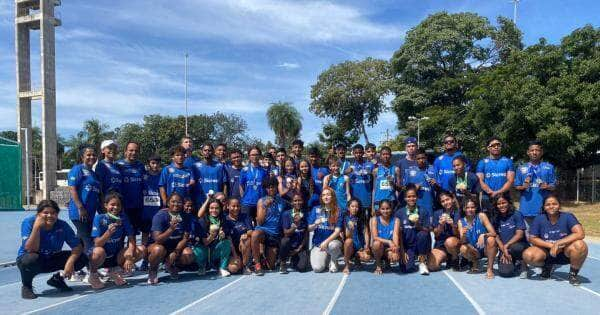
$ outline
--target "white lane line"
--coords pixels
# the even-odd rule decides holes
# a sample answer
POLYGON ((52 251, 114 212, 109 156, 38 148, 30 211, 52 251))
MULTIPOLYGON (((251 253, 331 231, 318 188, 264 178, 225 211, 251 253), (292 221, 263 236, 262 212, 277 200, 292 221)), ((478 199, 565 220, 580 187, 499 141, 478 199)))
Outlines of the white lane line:
POLYGON ((212 296, 217 294, 223 290, 233 285, 238 282, 247 277, 247 276, 244 275, 237 279, 237 280, 233 281, 228 284, 209 294, 204 296, 201 298, 189 304, 184 307, 177 310, 169 314, 172 315, 179 314, 190 308, 203 301, 211 297, 212 296))
MULTIPOLYGON (((584 286, 580 285, 578 286, 576 286, 576 287, 593 294, 599 297, 600 297, 600 293, 599 293, 584 286)), ((555 274, 551 276, 555 278, 556 279, 558 279, 569 282, 568 281, 568 279, 557 275, 555 274)))
POLYGON ((347 274, 344 274, 332 298, 327 306, 327 308, 323 311, 322 315, 329 315, 333 309, 344 287, 347 280, 348 276, 347 274))
POLYGON ((19 281, 16 282, 14 282, 6 284, 0 285, 0 288, 2 288, 13 285, 22 283, 19 281))
POLYGON ((475 309, 476 310, 478 314, 482 315, 486 314, 484 310, 482 308, 474 299, 453 276, 448 273, 448 271, 444 270, 443 272, 453 283, 462 293, 469 301, 475 309))
MULTIPOLYGON (((46 306, 45 307, 26 312, 22 313, 24 315, 31 314, 39 312, 67 303, 80 299, 89 295, 90 294, 83 294, 63 301, 46 306)), ((104 290, 107 288, 99 290, 93 291, 96 293, 104 290)))
POLYGON ((588 259, 589 258, 600 261, 600 258, 595 257, 590 255, 588 255, 588 259))

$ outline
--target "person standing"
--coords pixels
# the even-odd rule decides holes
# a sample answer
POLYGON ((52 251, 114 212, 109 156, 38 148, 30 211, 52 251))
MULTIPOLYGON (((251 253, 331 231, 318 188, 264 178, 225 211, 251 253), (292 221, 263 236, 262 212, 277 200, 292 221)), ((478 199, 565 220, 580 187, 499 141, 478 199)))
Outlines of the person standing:
POLYGON ((509 191, 513 184, 515 176, 512 160, 507 157, 501 156, 502 146, 503 145, 500 139, 496 137, 491 137, 487 142, 486 146, 490 156, 481 160, 477 163, 476 173, 479 178, 480 185, 483 192, 481 198, 481 207, 483 211, 490 212, 493 208, 490 200, 509 191))
POLYGON ((106 195, 111 191, 121 193, 122 176, 115 162, 115 160, 118 154, 118 146, 116 142, 112 140, 103 140, 100 147, 101 151, 104 158, 97 163, 95 169, 96 174, 102 185, 101 190, 102 194, 106 195))
MULTIPOLYGON (((452 162, 456 156, 465 155, 458 150, 458 143, 456 137, 452 135, 448 134, 443 138, 444 153, 435 159, 433 166, 436 174, 436 181, 440 186, 442 190, 450 191, 450 186, 449 182, 451 177, 454 173, 452 162)), ((470 168, 470 164, 467 162, 466 170, 468 171, 470 168)))
POLYGON ((239 149, 234 149, 230 151, 230 164, 226 165, 225 169, 227 181, 227 194, 229 198, 241 199, 240 190, 239 188, 240 184, 240 177, 241 171, 243 167, 242 162, 242 153, 239 149))
POLYGON ((137 159, 140 151, 140 145, 136 142, 130 141, 125 145, 124 158, 118 161, 117 165, 123 177, 122 191, 124 211, 128 217, 130 222, 137 233, 142 227, 143 197, 143 179, 146 173, 145 165, 137 159))

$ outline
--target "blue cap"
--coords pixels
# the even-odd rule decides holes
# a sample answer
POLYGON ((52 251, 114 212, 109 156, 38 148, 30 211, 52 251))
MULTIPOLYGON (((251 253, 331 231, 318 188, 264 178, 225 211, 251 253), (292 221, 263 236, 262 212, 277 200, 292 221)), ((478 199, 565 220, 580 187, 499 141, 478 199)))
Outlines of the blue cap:
POLYGON ((405 144, 417 144, 417 139, 414 137, 409 137, 405 139, 405 144))

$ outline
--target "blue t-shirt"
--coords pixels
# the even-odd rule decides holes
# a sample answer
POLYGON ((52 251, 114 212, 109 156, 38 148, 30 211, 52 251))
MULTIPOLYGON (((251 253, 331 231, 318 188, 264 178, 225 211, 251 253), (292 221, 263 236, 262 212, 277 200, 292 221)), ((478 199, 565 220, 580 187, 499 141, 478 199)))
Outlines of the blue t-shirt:
POLYGON ((480 186, 478 177, 474 173, 470 172, 465 172, 466 176, 466 182, 463 174, 460 178, 457 178, 456 174, 452 174, 449 180, 450 192, 453 192, 459 200, 465 197, 465 193, 464 193, 457 189, 457 185, 462 182, 466 183, 466 191, 470 192, 471 194, 476 195, 480 192, 480 186))
POLYGON ((147 220, 151 220, 161 207, 161 200, 159 190, 159 182, 161 173, 153 175, 149 173, 144 175, 143 190, 143 206, 142 219, 147 220))
POLYGON ((553 243, 571 234, 572 234, 572 228, 579 223, 575 216, 571 213, 560 211, 558 220, 556 224, 552 224, 546 214, 538 215, 534 220, 530 228, 529 233, 530 235, 538 237, 547 242, 551 242, 553 243))
POLYGON ((466 238, 469 244, 477 248, 478 248, 477 244, 478 242, 479 236, 487 232, 487 230, 481 221, 478 213, 474 218, 472 226, 469 226, 468 222, 467 222, 466 218, 461 218, 462 227, 468 227, 468 231, 466 233, 466 238))
POLYGON ((507 182, 507 174, 510 172, 514 172, 512 160, 506 157, 500 157, 499 159, 487 158, 480 160, 477 165, 476 172, 478 174, 484 174, 484 182, 494 191, 501 189, 503 185, 507 182))
POLYGON ((526 217, 534 217, 542 213, 542 209, 543 201, 546 196, 550 194, 549 190, 540 189, 540 184, 545 183, 551 186, 555 186, 556 184, 555 170, 553 165, 547 162, 542 162, 537 165, 530 163, 519 166, 516 173, 514 186, 522 186, 524 183, 527 177, 530 177, 530 184, 528 189, 520 192, 520 200, 519 211, 526 217))
MULTIPOLYGON (((80 239, 76 236, 74 231, 65 221, 58 219, 52 228, 49 230, 40 229, 40 240, 38 254, 44 259, 48 259, 51 255, 61 251, 65 242, 72 248, 77 247, 80 243, 80 239)), ((27 253, 25 245, 31 234, 36 217, 36 214, 25 218, 21 225, 21 245, 19 248, 17 258, 27 253)))
POLYGON ((348 159, 341 160, 341 159, 339 160, 340 164, 340 174, 345 174, 346 170, 350 168, 350 161, 346 160, 348 159))
MULTIPOLYGON (((289 237, 290 239, 290 243, 292 250, 297 248, 304 243, 304 239, 306 231, 308 226, 305 217, 300 219, 299 224, 296 224, 296 229, 293 234, 289 237)), ((281 229, 289 229, 294 221, 292 217, 292 210, 287 210, 282 213, 281 218, 281 229)))
POLYGON ((195 203, 199 205, 204 203, 206 199, 206 194, 212 189, 214 193, 223 192, 224 183, 226 182, 226 177, 225 166, 219 162, 212 161, 208 164, 205 160, 194 162, 192 169, 193 177, 196 181, 194 188, 194 193, 195 203))
POLYGON ((517 230, 521 230, 525 231, 526 227, 523 217, 521 213, 516 210, 512 215, 508 216, 504 216, 500 215, 496 217, 493 224, 496 231, 500 237, 501 241, 505 244, 515 235, 517 230))
POLYGON ((308 220, 308 224, 310 225, 314 224, 317 219, 324 219, 324 222, 319 223, 319 224, 314 231, 312 242, 313 246, 320 246, 322 242, 326 240, 330 236, 334 233, 335 228, 342 228, 344 223, 342 211, 339 211, 338 217, 336 222, 333 226, 329 223, 329 219, 330 215, 329 212, 324 211, 321 206, 317 206, 312 209, 309 215, 308 220))
POLYGON ((234 198, 241 199, 240 191, 239 187, 240 183, 240 176, 242 168, 236 168, 231 165, 225 167, 228 189, 228 198, 234 198))
POLYGON ((375 203, 386 199, 392 201, 396 200, 394 185, 397 180, 396 175, 396 166, 392 165, 387 167, 382 164, 378 164, 376 177, 374 180, 374 191, 373 198, 375 203), (388 180, 387 176, 392 176, 393 184, 388 180))
MULTIPOLYGON (((121 224, 105 243, 103 247, 106 253, 106 257, 111 257, 119 253, 120 250, 124 248, 124 238, 135 234, 134 230, 125 214, 121 212, 119 217, 120 217, 121 224)), ((91 235, 92 238, 102 237, 102 236, 108 229, 109 225, 117 221, 113 219, 106 214, 99 214, 94 218, 91 235)))
MULTIPOLYGON (((453 159, 458 156, 464 156, 463 152, 457 151, 450 155, 445 153, 436 158, 434 162, 434 170, 436 174, 436 179, 437 183, 441 186, 442 190, 450 191, 449 181, 454 172, 452 164, 453 159)), ((465 167, 467 172, 470 168, 469 162, 465 167)))
POLYGON ((252 223, 250 217, 246 214, 240 213, 237 220, 235 220, 229 216, 227 216, 224 223, 223 222, 223 227, 227 234, 230 235, 234 244, 238 244, 240 240, 241 234, 246 234, 249 230, 253 230, 252 223))
POLYGON ((159 187, 163 187, 165 190, 168 197, 174 192, 176 192, 185 198, 189 198, 191 195, 191 189, 190 182, 194 179, 192 171, 188 168, 185 167, 181 168, 177 168, 173 162, 171 164, 163 168, 159 180, 159 187))
POLYGON ((406 170, 413 167, 418 169, 418 165, 416 160, 409 160, 404 157, 398 161, 397 166, 399 167, 400 171, 401 174, 405 174, 406 170))
MULTIPOLYGON (((396 211, 395 215, 400 221, 402 232, 403 242, 406 247, 412 247, 416 246, 416 236, 419 231, 416 226, 416 223, 412 223, 408 218, 407 209, 408 208, 404 207, 396 211)), ((432 218, 430 214, 425 209, 421 208, 417 208, 417 212, 419 216, 420 229, 430 228, 432 225, 432 218)))
POLYGON ((390 217, 390 221, 388 225, 384 225, 384 224, 381 220, 381 216, 376 216, 377 228, 377 232, 379 233, 376 235, 380 238, 388 240, 393 240, 394 227, 395 223, 398 218, 397 218, 393 216, 390 217))
MULTIPOLYGON (((454 235, 454 227, 457 227, 458 223, 460 219, 460 211, 454 210, 447 214, 453 219, 453 224, 444 223, 443 231, 435 237, 434 248, 438 248, 444 246, 444 242, 445 242, 447 238, 454 236, 458 237, 458 235, 454 235)), ((433 212, 432 223, 433 228, 437 228, 440 224, 440 218, 444 212, 443 208, 433 212)))
POLYGON ((433 211, 434 195, 434 189, 426 179, 435 178, 435 173, 432 166, 430 166, 423 169, 416 167, 410 167, 406 169, 402 177, 403 182, 403 186, 410 184, 415 184, 420 186, 417 193, 417 206, 420 208, 426 209, 431 216, 433 211))
MULTIPOLYGON (((267 234, 274 236, 279 236, 281 231, 280 232, 281 224, 281 216, 285 209, 285 201, 278 196, 274 196, 272 204, 264 210, 266 210, 264 222, 261 224, 256 226, 256 229, 264 231, 267 234)), ((260 198, 263 202, 263 206, 265 206, 264 204, 266 197, 260 198)))
POLYGON ((358 217, 353 216, 347 213, 344 217, 344 225, 346 233, 349 231, 351 222, 354 227, 352 237, 354 246, 356 250, 361 249, 365 247, 364 224, 358 217))
POLYGON ((311 175, 314 181, 315 185, 315 194, 319 195, 322 191, 323 187, 323 180, 325 176, 329 174, 329 172, 328 168, 324 167, 317 167, 313 166, 311 170, 311 175))
POLYGON ((124 209, 137 209, 141 211, 143 207, 143 182, 144 174, 146 173, 144 164, 140 161, 128 162, 123 159, 116 162, 117 165, 123 177, 122 190, 124 209))
MULTIPOLYGON (((165 247, 174 247, 182 240, 185 233, 191 233, 191 218, 181 211, 179 214, 181 216, 182 220, 177 227, 169 237, 169 239, 165 243, 165 247)), ((170 227, 171 217, 168 209, 162 209, 153 217, 152 221, 151 232, 163 233, 170 227)))
POLYGON ((193 167, 193 164, 200 160, 199 159, 192 155, 187 157, 186 157, 183 164, 184 167, 190 169, 190 171, 193 167))
POLYGON ((347 202, 346 185, 346 181, 348 177, 345 175, 335 176, 331 174, 327 185, 335 191, 337 203, 339 208, 344 212, 347 208, 347 202))
POLYGON ((96 166, 95 171, 98 178, 102 184, 102 193, 106 194, 110 191, 115 191, 121 193, 122 176, 116 164, 105 160, 100 160, 96 166))
POLYGON ((373 183, 372 178, 372 174, 374 166, 371 162, 365 160, 362 164, 355 160, 351 165, 351 171, 349 175, 350 181, 351 195, 356 198, 360 200, 361 206, 365 208, 371 206, 372 185, 373 183))
MULTIPOLYGON (((84 164, 75 165, 69 172, 68 177, 68 185, 71 187, 75 187, 80 200, 84 207, 87 211, 90 221, 93 221, 95 213, 100 211, 100 202, 99 197, 101 188, 101 184, 93 170, 85 168, 84 164)), ((69 206, 69 218, 72 220, 79 220, 79 213, 77 207, 72 198, 70 199, 69 206)))
POLYGON ((244 190, 244 194, 242 197, 242 204, 248 206, 255 206, 260 198, 266 195, 266 191, 262 186, 263 181, 267 179, 268 175, 266 171, 261 167, 256 167, 249 165, 242 169, 240 176, 240 185, 244 190))

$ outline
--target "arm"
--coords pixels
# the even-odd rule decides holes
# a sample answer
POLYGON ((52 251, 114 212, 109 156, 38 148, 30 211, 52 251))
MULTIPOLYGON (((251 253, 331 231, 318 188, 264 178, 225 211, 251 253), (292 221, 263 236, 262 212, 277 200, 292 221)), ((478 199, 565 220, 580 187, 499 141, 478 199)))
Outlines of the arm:
MULTIPOLYGON (((389 240, 381 238, 378 235, 377 224, 376 217, 372 217, 371 220, 370 224, 372 239, 374 241, 378 241, 382 243, 386 244, 390 246, 393 246, 394 243, 393 240, 389 240)), ((393 220, 393 216, 392 219, 390 220, 393 220)), ((395 224, 394 227, 395 229, 395 224)))
POLYGON ((278 176, 277 178, 278 182, 278 191, 280 196, 283 197, 291 190, 284 186, 283 181, 284 183, 284 180, 282 176, 278 176))
POLYGON ((467 228, 462 226, 462 221, 459 221, 458 224, 458 228, 460 244, 464 244, 468 243, 466 236, 467 228))
POLYGON ((81 221, 86 221, 88 218, 88 214, 86 209, 81 201, 77 192, 77 188, 74 186, 69 186, 69 190, 71 197, 79 212, 79 216, 81 221))
POLYGON ((507 172, 507 179, 506 183, 502 186, 500 190, 497 191, 497 194, 501 194, 505 192, 509 191, 512 186, 514 182, 515 176, 515 172, 511 170, 507 172))
POLYGON ((27 234, 26 228, 22 228, 23 232, 22 233, 22 237, 28 237, 27 241, 26 241, 24 246, 25 250, 29 253, 38 253, 40 244, 40 231, 43 220, 40 215, 36 215, 36 219, 35 220, 32 228, 28 235, 27 234))
POLYGON ((400 220, 393 217, 391 218, 394 220, 394 229, 392 241, 392 247, 393 249, 395 246, 396 253, 400 247, 401 240, 400 239, 400 220))
POLYGON ((177 226, 177 224, 173 225, 172 223, 164 232, 154 231, 152 233, 153 238, 156 243, 160 244, 164 244, 175 230, 177 226))
POLYGON ((350 191, 350 181, 348 176, 346 175, 344 175, 345 188, 346 194, 346 198, 349 202, 352 197, 350 191))
POLYGON ((189 232, 184 232, 182 239, 179 241, 174 251, 178 257, 182 252, 183 250, 187 245, 187 243, 189 239, 189 232))
POLYGON ((572 227, 571 232, 573 232, 569 235, 559 240, 555 243, 559 247, 564 247, 569 245, 575 241, 579 240, 583 240, 585 237, 585 233, 582 225, 580 224, 576 224, 576 225, 572 227))
POLYGON ((257 208, 256 223, 257 225, 261 225, 264 223, 266 215, 266 210, 263 203, 263 199, 260 199, 257 204, 257 208))
POLYGON ((79 245, 73 248, 72 249, 71 254, 68 258, 63 269, 64 271, 64 275, 65 277, 69 277, 73 274, 74 270, 75 263, 78 259, 82 252, 82 245, 79 245))
POLYGON ((491 195, 493 192, 489 186, 484 182, 484 177, 486 176, 482 173, 477 172, 479 173, 476 174, 479 179, 479 184, 482 190, 483 191, 489 195, 491 195))
POLYGON ((479 213, 479 217, 480 219, 487 231, 486 236, 495 237, 497 235, 493 226, 485 213, 479 213))
POLYGON ((167 196, 166 189, 162 186, 159 187, 160 196, 164 205, 167 205, 167 196))
POLYGON ((323 248, 323 245, 327 246, 329 243, 339 237, 339 236, 341 232, 341 228, 337 227, 336 227, 333 233, 324 241, 323 242, 320 247, 323 248))
POLYGON ((203 218, 206 214, 208 210, 209 197, 208 199, 208 196, 200 208, 198 212, 198 218, 203 218))
POLYGON ((323 188, 328 187, 329 187, 329 182, 331 175, 329 174, 325 176, 323 180, 323 188))
POLYGON ((103 247, 110 238, 114 233, 116 231, 117 227, 114 223, 111 223, 107 229, 102 235, 102 236, 94 238, 94 245, 97 247, 103 247))

